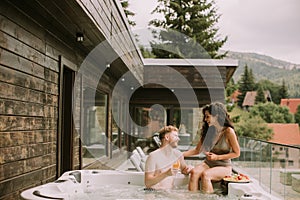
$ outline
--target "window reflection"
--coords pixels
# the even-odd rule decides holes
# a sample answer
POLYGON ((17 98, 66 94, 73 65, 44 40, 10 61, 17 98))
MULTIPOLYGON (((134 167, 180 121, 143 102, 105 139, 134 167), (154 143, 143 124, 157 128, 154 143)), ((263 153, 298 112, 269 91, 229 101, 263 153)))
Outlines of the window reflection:
POLYGON ((83 145, 83 150, 82 165, 83 167, 95 161, 95 159, 99 158, 102 156, 106 155, 107 130, 107 95, 97 91, 93 101, 91 101, 92 94, 91 91, 86 90, 85 93, 86 97, 84 105, 84 129, 82 137, 83 142, 82 147, 83 145))

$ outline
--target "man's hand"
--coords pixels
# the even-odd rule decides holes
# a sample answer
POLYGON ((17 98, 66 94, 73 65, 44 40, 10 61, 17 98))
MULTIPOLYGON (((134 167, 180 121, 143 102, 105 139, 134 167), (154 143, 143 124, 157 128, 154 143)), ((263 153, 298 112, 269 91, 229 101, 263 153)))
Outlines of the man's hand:
POLYGON ((173 171, 172 168, 170 168, 164 173, 168 176, 172 176, 175 175, 174 169, 173 171))

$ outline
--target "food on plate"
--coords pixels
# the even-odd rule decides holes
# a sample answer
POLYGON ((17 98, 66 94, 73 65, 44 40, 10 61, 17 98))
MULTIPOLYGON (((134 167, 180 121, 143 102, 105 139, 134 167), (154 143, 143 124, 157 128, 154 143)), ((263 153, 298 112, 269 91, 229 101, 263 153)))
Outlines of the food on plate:
POLYGON ((250 180, 248 176, 240 173, 241 174, 233 174, 230 176, 226 176, 222 179, 225 181, 232 182, 249 182, 250 180))

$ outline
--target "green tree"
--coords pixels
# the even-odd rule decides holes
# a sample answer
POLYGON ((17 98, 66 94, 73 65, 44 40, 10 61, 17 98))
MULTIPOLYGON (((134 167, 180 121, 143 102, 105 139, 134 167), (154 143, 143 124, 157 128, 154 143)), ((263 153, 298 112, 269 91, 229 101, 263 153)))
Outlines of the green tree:
POLYGON ((120 0, 121 4, 123 8, 128 21, 129 25, 134 26, 136 25, 135 21, 131 20, 131 16, 132 17, 136 14, 128 9, 129 7, 129 5, 128 0, 120 0))
POLYGON ((218 55, 218 50, 222 47, 227 40, 227 35, 224 39, 220 39, 216 25, 220 17, 220 16, 216 11, 215 2, 206 0, 158 0, 158 6, 154 9, 152 13, 158 13, 163 14, 164 19, 154 19, 149 23, 152 27, 161 28, 161 31, 154 30, 153 32, 155 40, 150 43, 153 53, 159 58, 222 58, 226 56, 227 52, 218 55))
POLYGON ((227 84, 226 87, 226 97, 230 97, 238 88, 238 87, 237 83, 236 85, 233 78, 231 78, 227 84))
POLYGON ((283 79, 282 84, 279 90, 279 97, 280 99, 284 99, 289 97, 288 92, 288 90, 285 84, 285 82, 283 79))
POLYGON ((257 83, 258 87, 260 86, 264 88, 265 90, 269 90, 270 94, 271 94, 272 102, 274 102, 276 104, 280 104, 281 97, 280 99, 279 95, 279 91, 280 85, 274 83, 268 80, 261 80, 257 83))
POLYGON ((142 54, 143 58, 155 58, 155 56, 151 51, 151 50, 145 48, 144 46, 140 45, 139 47, 142 54))
POLYGON ((277 105, 272 102, 268 102, 266 103, 260 103, 256 105, 253 106, 250 111, 250 116, 260 116, 265 122, 270 123, 292 123, 293 121, 293 115, 290 113, 288 108, 283 106, 277 105))
POLYGON ((248 67, 246 63, 244 70, 244 72, 241 76, 241 78, 238 83, 239 85, 238 89, 241 94, 237 97, 238 99, 238 103, 237 101, 238 106, 242 107, 242 104, 245 96, 248 91, 252 91, 255 90, 256 87, 253 72, 252 74, 252 70, 248 70, 248 67))
POLYGON ((235 125, 236 132, 238 136, 248 137, 258 139, 267 141, 272 138, 273 134, 273 130, 267 126, 267 124, 262 118, 258 116, 254 116, 250 117, 249 114, 247 116, 243 115, 243 116, 238 124, 235 125))
POLYGON ((300 127, 300 105, 298 105, 297 110, 294 116, 295 122, 299 124, 300 127))
POLYGON ((255 104, 261 103, 265 103, 266 101, 263 87, 260 85, 259 85, 255 99, 255 104))

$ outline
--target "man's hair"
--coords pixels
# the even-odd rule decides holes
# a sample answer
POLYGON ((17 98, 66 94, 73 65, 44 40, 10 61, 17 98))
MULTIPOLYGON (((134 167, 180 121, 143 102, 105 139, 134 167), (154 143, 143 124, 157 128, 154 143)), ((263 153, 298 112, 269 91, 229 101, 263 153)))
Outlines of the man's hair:
POLYGON ((168 125, 170 126, 166 126, 162 128, 158 131, 159 135, 159 138, 162 142, 163 137, 164 139, 165 134, 173 131, 178 131, 178 128, 174 126, 168 125))

